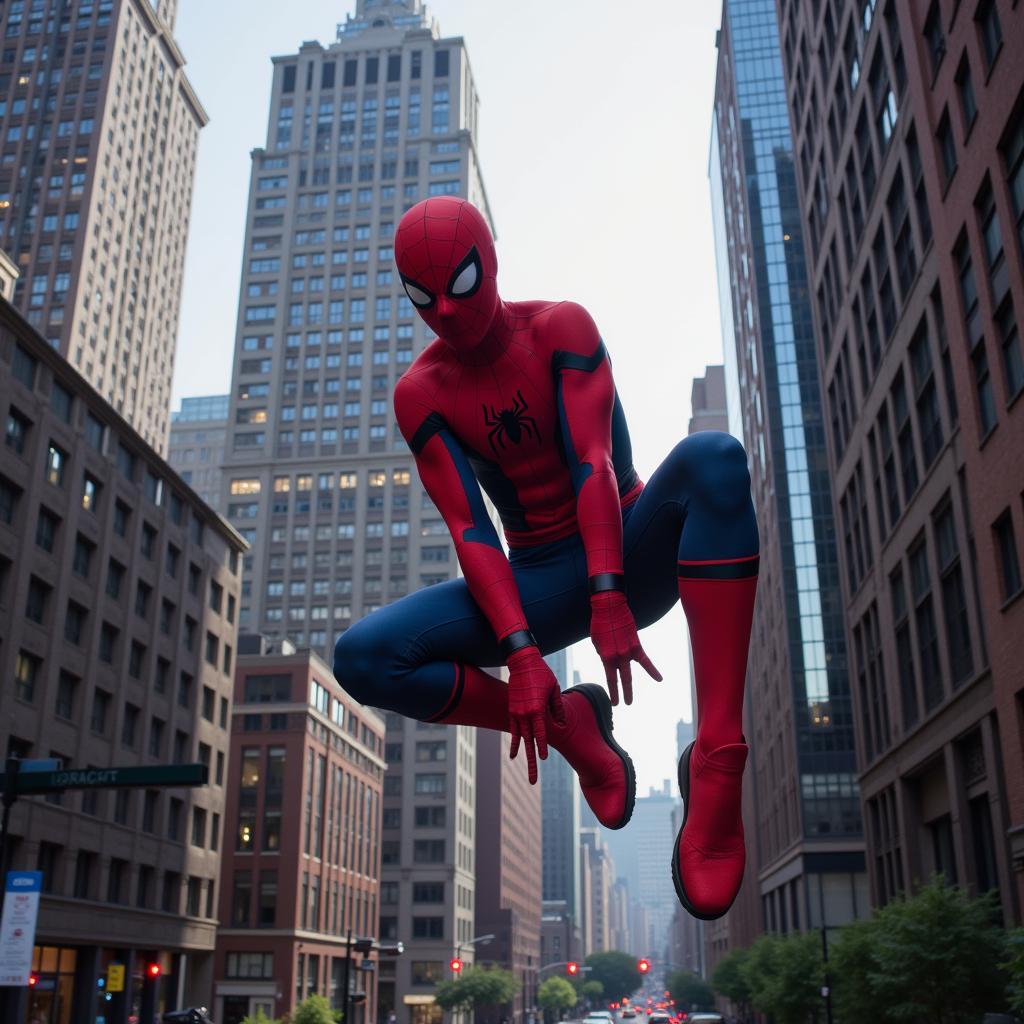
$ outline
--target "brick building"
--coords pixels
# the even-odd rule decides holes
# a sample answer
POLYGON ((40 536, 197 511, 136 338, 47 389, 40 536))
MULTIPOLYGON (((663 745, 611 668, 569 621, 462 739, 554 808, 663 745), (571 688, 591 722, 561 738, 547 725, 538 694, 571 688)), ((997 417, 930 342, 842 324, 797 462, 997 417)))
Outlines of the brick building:
POLYGON ((477 733, 476 813, 476 897, 474 935, 494 934, 495 939, 476 951, 477 962, 492 963, 511 971, 522 986, 507 1010, 512 1022, 525 1022, 528 1009, 536 1005, 541 946, 542 877, 541 873, 542 819, 540 786, 530 786, 523 763, 508 760, 508 735, 480 728, 477 733))
POLYGON ((376 936, 379 907, 384 724, 377 713, 354 702, 337 684, 328 666, 314 653, 247 635, 241 637, 235 682, 232 733, 216 964, 216 1003, 213 1016, 220 1024, 235 1024, 261 1008, 272 1018, 293 1010, 296 1004, 313 993, 325 996, 333 1008, 343 1008, 347 973, 355 1023, 377 1021, 376 982, 379 943, 363 954, 355 949, 355 941, 376 936), (360 969, 366 959, 374 969, 360 969))
POLYGON ((1024 381, 1015 312, 1024 302, 1020 225, 1024 207, 1024 66, 1017 57, 1024 45, 1024 10, 1009 0, 811 3, 783 0, 780 9, 788 104, 792 116, 819 355, 828 402, 828 452, 837 499, 845 610, 849 632, 861 788, 864 801, 873 902, 881 904, 934 871, 977 891, 998 890, 1005 921, 1020 920, 1024 778, 1022 771, 1020 636, 1024 624, 1018 549, 1024 526, 1019 470, 1024 421, 1020 396, 1024 381), (1008 833, 1013 827, 1018 859, 1015 876, 1008 833))

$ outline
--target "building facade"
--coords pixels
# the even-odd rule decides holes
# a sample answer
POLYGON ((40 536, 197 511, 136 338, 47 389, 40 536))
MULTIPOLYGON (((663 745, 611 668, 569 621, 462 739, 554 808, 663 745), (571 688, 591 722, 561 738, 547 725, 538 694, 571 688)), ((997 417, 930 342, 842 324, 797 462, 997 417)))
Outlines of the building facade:
POLYGON ((180 409, 172 412, 167 454, 167 460, 210 506, 220 511, 223 496, 221 481, 229 407, 229 395, 182 398, 180 409))
MULTIPOLYGON (((0 407, 5 413, 5 442, 0 454, 0 674, 5 682, 0 740, 8 756, 61 759, 67 767, 131 766, 202 762, 209 767, 209 784, 195 789, 93 790, 19 799, 11 815, 14 869, 43 871, 43 892, 37 934, 37 982, 28 1005, 0 1004, 3 1021, 61 1024, 96 1012, 119 1024, 141 1011, 143 996, 155 1010, 210 1000, 231 691, 244 543, 153 450, 133 428, 7 302, 0 302, 0 407), (118 996, 96 987, 111 962, 126 965, 126 990, 118 996), (153 962, 163 970, 158 982, 147 982, 143 972, 153 962)), ((27 990, 3 989, 6 999, 24 999, 27 990)))
MULTIPOLYGON (((582 797, 575 772, 558 752, 551 750, 547 760, 539 765, 540 783, 542 799, 542 870, 543 900, 563 904, 576 929, 581 926, 581 871, 579 853, 582 797)), ((567 649, 550 655, 545 659, 558 680, 561 691, 567 689, 573 676, 571 650, 567 649)), ((563 948, 564 959, 571 959, 571 955, 563 948)), ((578 955, 573 946, 572 955, 578 955)))
POLYGON ((725 369, 723 365, 708 365, 704 377, 694 378, 691 389, 691 415, 687 433, 691 434, 703 430, 717 430, 728 433, 728 414, 725 381, 725 369))
POLYGON ((671 863, 675 834, 673 826, 673 811, 680 803, 674 786, 666 779, 661 790, 650 787, 648 795, 637 797, 632 818, 628 830, 602 832, 615 865, 616 875, 625 879, 633 902, 632 953, 652 959, 661 968, 667 963, 674 909, 678 902, 670 873, 664 866, 671 863))
MULTIPOLYGON (((243 584, 242 624, 271 637, 285 637, 330 659, 337 634, 351 622, 408 592, 453 577, 458 570, 447 527, 423 490, 391 410, 394 382, 431 337, 410 304, 394 267, 392 235, 405 209, 429 195, 458 194, 488 213, 476 151, 478 100, 463 39, 443 36, 419 0, 359 1, 331 44, 305 43, 298 53, 275 58, 265 146, 254 149, 222 489, 227 516, 253 545, 243 584)), ((400 1024, 440 1021, 432 993, 456 947, 474 937, 475 738, 472 730, 427 725, 386 716, 388 773, 383 788, 381 939, 403 941, 407 954, 381 965, 378 1014, 396 1013, 400 1024)))
POLYGON ((583 828, 580 834, 580 856, 587 861, 586 876, 590 882, 584 909, 586 920, 585 929, 591 939, 587 954, 607 951, 613 948, 610 943, 611 912, 610 907, 611 888, 614 881, 614 865, 609 851, 598 828, 583 828))
POLYGON ((222 865, 216 964, 214 1020, 234 1024, 261 1009, 271 1019, 290 1012, 311 993, 326 997, 332 1009, 345 1009, 345 994, 349 993, 351 1020, 360 1024, 378 1020, 376 983, 380 943, 364 941, 376 936, 380 896, 381 821, 385 724, 377 713, 356 703, 339 687, 326 663, 311 651, 297 652, 287 641, 272 646, 259 636, 241 636, 236 669, 226 815, 228 825, 222 865))
POLYGON ((728 307, 723 316, 727 395, 740 404, 738 420, 747 452, 761 536, 761 567, 747 677, 752 792, 746 806, 757 819, 751 834, 761 902, 759 930, 783 932, 813 928, 840 925, 868 911, 863 836, 836 541, 812 307, 809 294, 793 152, 774 0, 725 0, 720 34, 710 173, 720 271, 720 295, 728 307))
POLYGON ((1019 653, 1022 617, 1019 538, 1024 529, 1017 468, 1024 421, 1018 400, 1024 381, 1015 312, 1024 301, 1020 229, 1024 191, 1024 116, 1020 99, 1024 70, 1013 56, 1024 42, 1024 13, 1011 2, 834 3, 816 5, 787 1, 780 4, 788 100, 792 114, 825 388, 829 399, 829 451, 842 532, 844 601, 854 657, 855 705, 873 901, 882 904, 935 871, 976 891, 998 890, 1005 921, 1020 920, 1024 814, 1019 653))
MULTIPOLYGON (((508 759, 508 735, 480 728, 477 732, 476 813, 476 883, 475 936, 492 934, 495 938, 477 952, 477 962, 496 965, 512 972, 521 986, 504 1013, 516 1024, 525 1024, 529 1012, 535 1007, 540 954, 542 888, 541 871, 541 795, 538 786, 530 786, 524 764, 508 759)), ((485 1012, 478 1020, 487 1021, 493 1014, 485 1012)))
POLYGON ((184 74, 184 59, 173 38, 174 3, 139 0, 99 0, 71 5, 52 0, 5 4, 0 23, 5 45, 0 53, 0 140, 0 240, 22 271, 13 302, 32 324, 137 431, 159 455, 166 449, 183 271, 198 135, 208 118, 184 74))

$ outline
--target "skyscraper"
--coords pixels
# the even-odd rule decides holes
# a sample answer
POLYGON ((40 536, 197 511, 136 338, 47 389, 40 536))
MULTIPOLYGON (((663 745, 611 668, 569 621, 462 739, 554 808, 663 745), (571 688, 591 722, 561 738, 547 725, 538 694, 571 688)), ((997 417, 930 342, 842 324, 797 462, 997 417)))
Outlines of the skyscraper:
POLYGON ((856 717, 873 899, 881 905, 934 872, 977 891, 997 890, 1005 921, 1019 920, 1024 892, 1024 760, 1021 738, 1021 633, 1024 620, 1020 566, 1020 453, 1024 432, 1024 371, 1016 313, 1024 307, 1020 219, 1024 213, 1023 8, 1003 0, 964 5, 945 0, 916 4, 843 2, 821 5, 788 1, 780 5, 787 92, 793 119, 824 383, 828 397, 829 455, 838 503, 843 555, 843 595, 853 654, 856 717))
MULTIPOLYGON (((563 901, 565 910, 577 929, 581 924, 581 870, 578 850, 581 824, 581 794, 575 772, 557 751, 552 750, 539 769, 542 798, 542 877, 543 897, 544 901, 563 901)), ((547 660, 563 691, 568 688, 571 675, 571 651, 567 649, 548 656, 547 660)))
MULTIPOLYGON (((223 488, 227 516, 254 545, 244 581, 242 624, 267 636, 284 636, 331 659, 334 639, 350 622, 420 587, 452 578, 457 569, 446 525, 420 486, 411 455, 395 424, 391 399, 396 379, 431 338, 405 295, 394 267, 392 240, 395 225, 406 209, 428 195, 461 194, 489 215, 476 150, 478 102, 464 41, 443 37, 419 0, 360 0, 331 43, 305 42, 297 54, 275 57, 266 143, 253 151, 223 488)), ((427 725, 386 715, 381 937, 405 942, 405 955, 380 967, 379 1014, 395 1010, 401 1024, 440 1021, 431 993, 460 944, 473 939, 474 891, 475 737, 471 729, 427 725)))
POLYGON ((3 153, 0 163, 0 238, 22 271, 14 302, 27 318, 161 455, 166 449, 176 339, 198 134, 208 118, 184 73, 184 59, 172 36, 175 3, 140 0, 92 0, 72 5, 51 0, 7 4, 0 18, 5 44, 0 53, 0 91, 4 96, 0 125, 3 153))
POLYGON ((723 10, 712 134, 710 176, 716 228, 727 379, 731 423, 742 424, 761 536, 761 568, 747 676, 751 758, 757 820, 750 843, 756 843, 764 929, 781 932, 818 926, 820 907, 826 906, 830 926, 845 922, 867 910, 862 830, 833 513, 813 323, 774 0, 726 0, 723 10))
POLYGON ((618 831, 603 830, 601 834, 606 842, 615 866, 616 875, 625 878, 634 906, 641 912, 634 918, 633 941, 640 945, 631 952, 656 958, 662 966, 671 940, 670 933, 674 910, 678 903, 673 886, 670 868, 675 834, 673 826, 673 811, 680 802, 674 785, 666 780, 660 791, 651 787, 647 796, 637 796, 632 819, 628 828, 618 831))

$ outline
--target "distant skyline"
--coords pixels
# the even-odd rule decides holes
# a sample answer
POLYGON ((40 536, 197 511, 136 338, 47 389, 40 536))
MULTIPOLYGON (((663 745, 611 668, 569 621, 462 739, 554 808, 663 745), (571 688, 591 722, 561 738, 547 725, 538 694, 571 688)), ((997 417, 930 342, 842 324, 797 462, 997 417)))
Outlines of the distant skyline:
MULTIPOLYGON (((444 35, 465 37, 481 101, 480 155, 497 232, 501 291, 505 299, 564 298, 582 302, 594 315, 611 353, 620 394, 629 420, 637 469, 646 478, 687 430, 691 380, 722 359, 707 171, 719 6, 652 0, 633 18, 608 1, 482 5, 463 0, 439 0, 428 5, 444 35)), ((355 9, 354 1, 298 0, 288 5, 224 0, 214 5, 182 0, 176 31, 191 82, 211 118, 201 135, 187 258, 173 399, 229 391, 251 150, 265 141, 272 55, 294 52, 304 39, 333 43, 336 25, 355 9)), ((642 634, 645 646, 667 681, 636 684, 637 703, 617 714, 616 733, 635 759, 640 793, 675 775, 675 722, 691 717, 685 621, 679 608, 642 634)), ((603 681, 601 665, 588 641, 574 648, 574 661, 585 681, 603 681)))

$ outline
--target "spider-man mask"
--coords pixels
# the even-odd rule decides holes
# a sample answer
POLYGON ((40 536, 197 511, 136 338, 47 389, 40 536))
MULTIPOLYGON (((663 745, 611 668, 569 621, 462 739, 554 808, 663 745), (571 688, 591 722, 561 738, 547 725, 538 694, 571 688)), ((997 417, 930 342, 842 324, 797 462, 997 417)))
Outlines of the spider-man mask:
POLYGON ((424 320, 441 339, 461 355, 469 355, 478 347, 492 325, 499 307, 496 283, 497 261, 493 238, 481 213, 467 201, 453 197, 437 197, 422 201, 414 206, 402 217, 395 235, 395 259, 406 293, 424 320))

